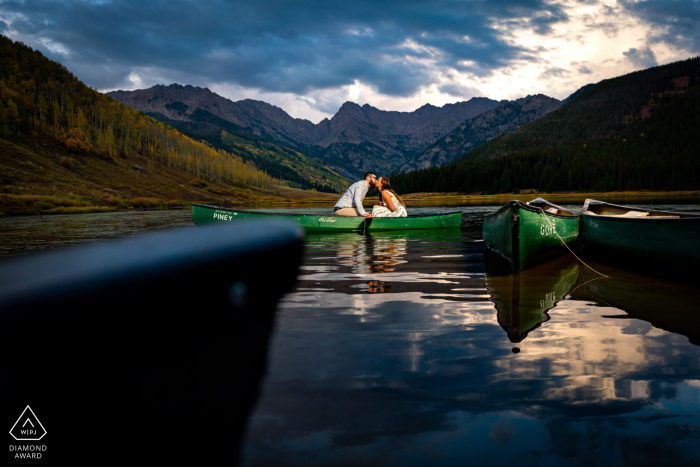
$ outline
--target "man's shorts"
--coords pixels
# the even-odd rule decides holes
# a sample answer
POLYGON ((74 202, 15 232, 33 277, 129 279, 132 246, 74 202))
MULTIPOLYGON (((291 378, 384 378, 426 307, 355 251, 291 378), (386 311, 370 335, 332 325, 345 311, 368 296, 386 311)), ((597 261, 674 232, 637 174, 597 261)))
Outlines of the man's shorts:
POLYGON ((351 208, 353 207, 347 208, 348 207, 344 208, 341 208, 335 211, 334 214, 335 216, 356 217, 361 217, 360 213, 359 212, 356 208, 351 208))

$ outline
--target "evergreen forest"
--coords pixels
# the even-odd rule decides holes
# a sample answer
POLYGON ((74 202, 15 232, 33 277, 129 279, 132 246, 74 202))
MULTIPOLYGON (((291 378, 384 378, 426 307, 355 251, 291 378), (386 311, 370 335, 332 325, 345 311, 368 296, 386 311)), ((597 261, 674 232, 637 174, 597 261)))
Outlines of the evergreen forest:
POLYGON ((696 58, 644 70, 601 82, 584 90, 574 99, 559 109, 499 137, 444 166, 391 175, 392 184, 399 193, 429 192, 498 193, 518 192, 522 189, 534 189, 545 192, 561 191, 700 190, 700 58, 696 58))

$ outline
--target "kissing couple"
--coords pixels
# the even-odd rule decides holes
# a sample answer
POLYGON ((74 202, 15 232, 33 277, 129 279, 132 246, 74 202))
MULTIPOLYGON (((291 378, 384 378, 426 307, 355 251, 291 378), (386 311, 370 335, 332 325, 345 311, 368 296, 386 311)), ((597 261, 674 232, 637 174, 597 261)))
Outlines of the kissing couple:
POLYGON ((366 172, 363 180, 357 182, 349 187, 334 207, 334 213, 336 216, 359 217, 407 217, 407 212, 405 204, 401 198, 391 187, 390 182, 388 177, 383 176, 378 179, 373 172, 366 172), (380 199, 379 204, 373 206, 372 213, 366 213, 363 207, 363 201, 367 193, 370 188, 377 188, 380 192, 380 199))

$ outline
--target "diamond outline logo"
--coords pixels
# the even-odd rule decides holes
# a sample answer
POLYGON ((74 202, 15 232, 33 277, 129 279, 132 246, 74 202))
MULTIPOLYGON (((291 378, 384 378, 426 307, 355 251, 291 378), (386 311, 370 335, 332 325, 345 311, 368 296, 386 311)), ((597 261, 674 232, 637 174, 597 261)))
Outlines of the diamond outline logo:
MULTIPOLYGON (((43 426, 38 418, 33 411, 29 405, 27 406, 13 426, 9 432, 15 440, 20 441, 38 441, 42 439, 47 433, 46 429, 43 426), (41 428, 43 432, 40 437, 26 438, 17 438, 13 432, 18 423, 25 417, 27 410, 31 413, 35 420, 41 428)), ((31 419, 27 415, 27 421, 33 426, 31 419)), ((28 423, 25 421, 22 427, 28 423)))

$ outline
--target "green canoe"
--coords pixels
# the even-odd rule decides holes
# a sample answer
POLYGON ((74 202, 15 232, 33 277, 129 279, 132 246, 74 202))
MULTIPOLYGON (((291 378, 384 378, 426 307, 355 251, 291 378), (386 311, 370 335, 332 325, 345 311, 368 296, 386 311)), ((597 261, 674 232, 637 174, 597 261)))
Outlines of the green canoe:
POLYGON ((378 218, 346 217, 329 215, 325 216, 310 214, 293 214, 269 213, 231 209, 199 204, 192 204, 192 215, 195 225, 199 226, 212 223, 231 222, 241 220, 288 219, 302 226, 307 233, 326 232, 371 232, 396 230, 451 228, 460 227, 461 221, 461 211, 456 211, 416 215, 400 218, 378 218))
POLYGON ((584 255, 622 261, 626 265, 637 265, 678 270, 683 269, 694 272, 700 268, 700 214, 691 214, 654 210, 618 205, 587 199, 582 210, 582 241, 584 255))
POLYGON ((498 264, 490 260, 489 255, 485 255, 485 282, 490 297, 490 301, 494 303, 497 313, 498 322, 506 332, 510 341, 514 343, 521 342, 531 331, 550 319, 548 312, 571 291, 579 276, 579 263, 571 256, 563 256, 543 264, 512 274, 506 274, 498 268, 498 264))
POLYGON ((525 203, 514 199, 495 212, 484 216, 483 233, 485 247, 505 260, 514 271, 519 271, 565 251, 562 241, 572 245, 577 240, 579 231, 579 216, 574 213, 540 198, 525 203))

